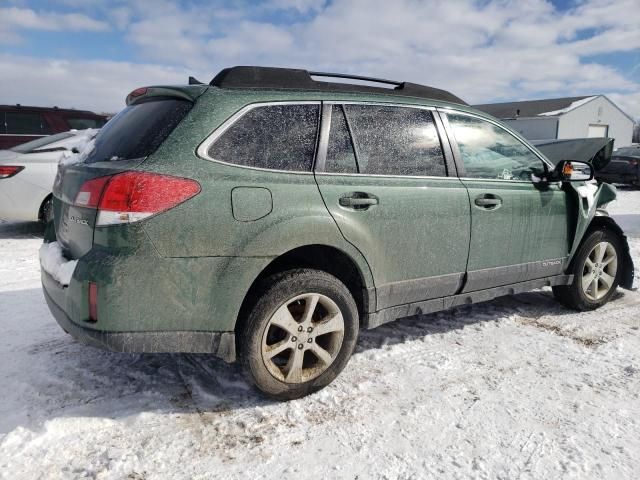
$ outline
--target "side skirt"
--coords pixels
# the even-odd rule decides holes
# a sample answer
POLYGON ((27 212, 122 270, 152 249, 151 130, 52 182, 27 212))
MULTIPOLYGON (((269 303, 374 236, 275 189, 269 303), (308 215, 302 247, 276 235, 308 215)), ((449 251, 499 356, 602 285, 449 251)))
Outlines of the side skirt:
POLYGON ((570 285, 573 281, 573 275, 557 275, 549 277, 481 290, 419 302, 396 306, 368 314, 364 320, 364 328, 371 329, 400 318, 433 313, 461 305, 478 303, 494 299, 498 297, 522 293, 547 286, 570 285))

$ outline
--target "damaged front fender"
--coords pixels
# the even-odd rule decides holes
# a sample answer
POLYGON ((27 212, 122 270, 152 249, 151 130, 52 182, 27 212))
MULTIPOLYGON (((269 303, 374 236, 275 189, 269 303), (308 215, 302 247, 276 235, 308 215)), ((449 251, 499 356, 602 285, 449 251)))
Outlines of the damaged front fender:
POLYGON ((588 232, 599 229, 607 229, 617 234, 621 240, 623 247, 621 263, 621 270, 620 287, 630 290, 638 288, 634 284, 634 264, 629 249, 627 238, 622 229, 609 215, 603 207, 607 204, 616 199, 617 192, 614 186, 604 183, 598 185, 594 182, 589 182, 582 184, 569 184, 571 189, 577 200, 577 217, 575 233, 569 257, 571 263, 576 251, 588 232))

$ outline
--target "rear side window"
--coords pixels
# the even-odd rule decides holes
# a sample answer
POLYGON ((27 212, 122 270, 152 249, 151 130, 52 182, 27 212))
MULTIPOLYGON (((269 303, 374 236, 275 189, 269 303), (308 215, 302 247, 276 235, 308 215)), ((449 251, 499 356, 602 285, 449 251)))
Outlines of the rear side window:
POLYGON ((42 135, 50 133, 48 125, 40 113, 18 112, 6 112, 5 118, 6 132, 8 134, 42 135))
POLYGON ((93 163, 103 161, 114 161, 146 157, 155 151, 181 121, 192 107, 192 103, 183 100, 173 99, 152 100, 128 106, 110 120, 100 131, 95 140, 95 148, 86 158, 85 163, 93 163))
POLYGON ((439 136, 430 111, 424 109, 374 105, 344 105, 347 121, 354 135, 356 157, 360 173, 369 174, 396 175, 446 176, 445 162, 439 136))
POLYGON ((312 167, 318 130, 319 104, 275 104, 253 108, 235 122, 209 147, 208 154, 213 159, 238 165, 280 170, 299 171, 311 171, 312 167))

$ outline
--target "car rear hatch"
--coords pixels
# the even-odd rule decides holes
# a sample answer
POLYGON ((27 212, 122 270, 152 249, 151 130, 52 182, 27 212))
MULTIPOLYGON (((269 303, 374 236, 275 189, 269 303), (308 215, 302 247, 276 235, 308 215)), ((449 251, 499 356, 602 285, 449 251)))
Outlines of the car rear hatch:
POLYGON ((193 100, 178 89, 174 95, 168 88, 163 88, 160 95, 154 95, 151 89, 136 89, 127 99, 129 105, 108 122, 100 131, 96 137, 75 154, 60 163, 53 190, 54 200, 54 222, 56 239, 62 246, 65 256, 70 259, 80 258, 92 248, 94 231, 99 222, 98 207, 104 189, 120 173, 119 179, 123 178, 124 173, 135 169, 151 154, 155 151, 187 114, 193 105, 193 100))

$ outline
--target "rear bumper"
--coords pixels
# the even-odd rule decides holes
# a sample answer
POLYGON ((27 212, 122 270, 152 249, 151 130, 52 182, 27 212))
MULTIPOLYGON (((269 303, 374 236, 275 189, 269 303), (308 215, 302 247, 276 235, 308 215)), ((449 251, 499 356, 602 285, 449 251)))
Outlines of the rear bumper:
POLYGON ((234 332, 175 331, 167 332, 111 332, 91 329, 74 323, 60 306, 53 299, 47 290, 46 283, 55 282, 49 275, 43 272, 43 292, 50 310, 60 327, 81 343, 102 349, 117 352, 140 353, 206 353, 213 354, 230 363, 236 360, 234 332))

